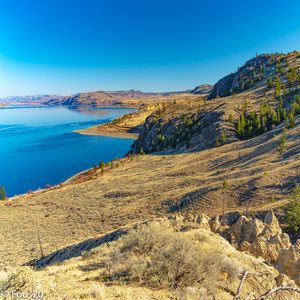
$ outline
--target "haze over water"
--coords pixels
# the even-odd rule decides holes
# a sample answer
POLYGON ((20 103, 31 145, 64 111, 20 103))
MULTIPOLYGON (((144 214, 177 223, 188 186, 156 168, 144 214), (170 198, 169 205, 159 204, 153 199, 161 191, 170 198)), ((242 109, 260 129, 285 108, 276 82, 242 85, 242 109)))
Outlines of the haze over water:
POLYGON ((98 164, 100 160, 109 161, 114 158, 125 156, 134 140, 108 137, 82 135, 72 131, 111 121, 120 116, 135 111, 131 109, 103 108, 99 109, 73 109, 69 107, 12 107, 0 109, 0 186, 3 185, 8 195, 11 196, 44 187, 48 184, 57 184, 77 173, 98 164))

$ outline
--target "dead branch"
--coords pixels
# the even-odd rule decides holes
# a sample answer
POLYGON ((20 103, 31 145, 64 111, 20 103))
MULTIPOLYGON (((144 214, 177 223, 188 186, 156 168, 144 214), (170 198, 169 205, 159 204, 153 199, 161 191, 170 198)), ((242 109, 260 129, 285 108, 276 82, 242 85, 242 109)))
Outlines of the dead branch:
POLYGON ((248 295, 245 299, 246 300, 250 300, 251 296, 253 296, 255 300, 255 297, 256 299, 254 292, 252 292, 249 294, 248 295))
POLYGON ((247 271, 246 270, 241 280, 236 293, 235 298, 234 296, 233 300, 237 300, 240 299, 240 294, 242 290, 242 288, 247 276, 250 273, 247 271))
POLYGON ((269 290, 257 298, 259 300, 264 300, 272 294, 277 292, 286 291, 298 293, 300 294, 300 288, 288 287, 276 287, 278 288, 274 288, 269 290))

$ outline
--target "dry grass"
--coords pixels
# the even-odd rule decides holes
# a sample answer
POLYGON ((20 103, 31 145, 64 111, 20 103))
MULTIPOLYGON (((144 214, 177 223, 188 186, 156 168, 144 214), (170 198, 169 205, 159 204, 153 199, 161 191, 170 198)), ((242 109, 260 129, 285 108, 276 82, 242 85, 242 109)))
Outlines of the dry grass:
POLYGON ((40 257, 40 250, 38 244, 37 227, 39 226, 43 249, 46 255, 58 249, 107 232, 143 219, 164 214, 173 209, 194 212, 204 212, 210 215, 222 213, 224 202, 226 211, 245 210, 247 202, 250 209, 261 209, 276 205, 294 189, 294 180, 299 180, 300 168, 299 158, 300 150, 299 142, 300 129, 299 124, 288 133, 287 151, 283 157, 279 157, 276 149, 281 137, 271 132, 248 141, 243 141, 196 153, 169 155, 147 155, 126 159, 116 168, 108 169, 103 176, 98 172, 89 181, 74 183, 48 191, 28 195, 0 204, 1 233, 0 238, 0 256, 2 265, 18 265, 40 257), (229 185, 228 189, 224 190, 221 183, 226 179, 229 185), (279 200, 271 204, 272 196, 279 200), (267 172, 268 176, 263 175, 267 172))
POLYGON ((30 291, 41 291, 46 299, 103 299, 108 300, 125 299, 164 300, 168 299, 189 300, 210 300, 215 299, 232 300, 233 294, 237 289, 244 270, 264 274, 260 281, 247 281, 243 289, 243 296, 252 291, 258 294, 269 288, 276 286, 274 278, 279 274, 275 269, 266 265, 260 260, 238 251, 222 238, 205 229, 199 228, 196 223, 193 229, 182 231, 187 224, 161 218, 153 221, 136 224, 131 228, 128 234, 115 241, 97 247, 90 251, 82 253, 80 257, 73 258, 64 262, 34 271, 26 267, 6 271, 6 275, 1 277, 1 288, 9 282, 11 291, 19 291, 23 293, 30 291))
POLYGON ((176 231, 169 221, 161 221, 144 225, 137 229, 131 232, 117 243, 116 247, 112 248, 108 254, 108 258, 104 262, 107 269, 105 275, 110 281, 119 281, 146 286, 150 288, 165 288, 173 290, 180 289, 191 286, 200 286, 212 295, 216 293, 216 286, 222 286, 224 273, 233 278, 239 278, 244 269, 228 257, 215 251, 208 253, 204 246, 205 239, 198 240, 196 235, 189 235, 176 231))

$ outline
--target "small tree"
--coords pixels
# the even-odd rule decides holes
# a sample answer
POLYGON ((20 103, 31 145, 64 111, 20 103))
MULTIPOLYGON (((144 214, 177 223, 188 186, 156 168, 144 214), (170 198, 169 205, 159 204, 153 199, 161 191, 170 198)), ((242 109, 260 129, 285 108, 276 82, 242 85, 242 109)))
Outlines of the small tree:
POLYGON ((139 153, 140 155, 144 155, 145 153, 142 147, 141 146, 139 153))
POLYGON ((281 87, 282 85, 279 77, 277 75, 276 80, 276 86, 275 93, 275 97, 279 97, 281 94, 281 87))
POLYGON ((287 141, 286 133, 286 129, 284 129, 281 139, 280 143, 278 147, 278 151, 280 155, 284 155, 283 154, 286 148, 286 139, 287 141))
POLYGON ((229 185, 227 180, 224 180, 222 186, 223 184, 223 188, 226 189, 227 189, 229 185))
POLYGON ((296 123, 295 118, 295 114, 294 109, 291 109, 289 115, 289 128, 293 128, 295 125, 295 121, 296 123))
POLYGON ((102 165, 101 170, 102 171, 100 171, 103 176, 104 172, 104 167, 102 165))
POLYGON ((272 88, 273 84, 272 78, 270 77, 268 77, 267 82, 268 87, 271 88, 272 88))
POLYGON ((0 189, 0 200, 4 200, 7 199, 6 193, 4 188, 3 185, 0 189))
POLYGON ((220 137, 222 144, 225 144, 227 139, 226 134, 223 132, 222 132, 220 137))

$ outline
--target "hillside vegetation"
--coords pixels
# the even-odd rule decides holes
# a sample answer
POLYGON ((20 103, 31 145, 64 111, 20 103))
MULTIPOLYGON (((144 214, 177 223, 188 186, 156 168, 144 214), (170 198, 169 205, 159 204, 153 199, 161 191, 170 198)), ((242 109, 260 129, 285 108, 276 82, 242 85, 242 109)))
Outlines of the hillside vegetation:
MULTIPOLYGON (((95 167, 58 186, 13 198, 0 203, 0 263, 2 267, 11 266, 13 275, 21 264, 39 266, 41 270, 35 271, 28 267, 21 271, 30 273, 34 283, 42 286, 51 299, 77 299, 141 299, 214 299, 257 299, 268 290, 280 286, 287 286, 296 289, 300 275, 299 233, 300 131, 299 101, 300 79, 300 52, 286 54, 260 55, 249 61, 235 72, 216 83, 209 96, 196 94, 172 94, 147 100, 131 99, 132 103, 139 103, 139 110, 134 114, 127 115, 108 124, 92 129, 96 131, 122 130, 136 134, 137 138, 127 156, 95 167), (238 298, 234 298, 238 293, 239 285, 246 272, 260 274, 246 282, 238 298), (176 278, 178 261, 184 264, 184 274, 176 278), (266 213, 272 207, 279 220, 275 219, 273 212, 266 213)), ((300 299, 297 294, 286 290, 281 296, 273 295, 267 299, 300 299)))

